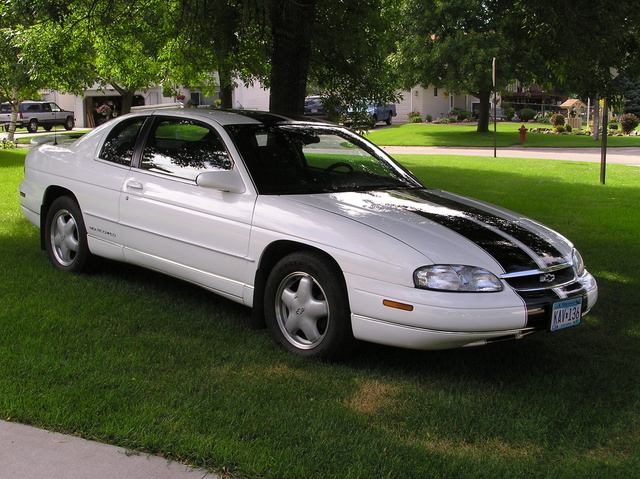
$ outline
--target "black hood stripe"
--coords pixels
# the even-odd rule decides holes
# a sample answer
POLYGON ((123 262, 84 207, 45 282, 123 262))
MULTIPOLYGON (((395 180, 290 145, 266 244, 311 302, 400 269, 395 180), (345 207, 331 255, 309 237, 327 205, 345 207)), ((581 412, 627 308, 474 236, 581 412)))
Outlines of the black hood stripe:
POLYGON ((550 242, 518 224, 451 198, 444 197, 432 191, 422 189, 402 192, 402 196, 406 199, 413 200, 420 204, 425 202, 457 212, 450 215, 438 212, 428 212, 416 207, 415 213, 452 230, 471 241, 483 249, 501 264, 506 273, 530 270, 556 265, 563 262, 563 255, 550 242))

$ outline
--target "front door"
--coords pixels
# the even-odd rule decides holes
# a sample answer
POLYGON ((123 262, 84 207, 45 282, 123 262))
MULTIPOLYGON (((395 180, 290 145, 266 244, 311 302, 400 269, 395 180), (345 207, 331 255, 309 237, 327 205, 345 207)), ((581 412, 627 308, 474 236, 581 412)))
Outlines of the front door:
POLYGON ((144 147, 138 167, 132 168, 124 182, 120 203, 120 219, 125 245, 125 258, 129 261, 177 276, 236 299, 242 297, 255 193, 236 194, 196 185, 197 174, 208 169, 230 169, 235 167, 221 136, 211 125, 192 120, 164 116, 155 118, 144 147))

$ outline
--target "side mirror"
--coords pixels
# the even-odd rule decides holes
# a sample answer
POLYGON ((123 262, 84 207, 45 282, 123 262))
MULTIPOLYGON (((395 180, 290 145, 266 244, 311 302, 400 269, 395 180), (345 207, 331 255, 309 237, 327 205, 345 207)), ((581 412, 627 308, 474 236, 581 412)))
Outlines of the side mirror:
POLYGON ((199 174, 196 178, 196 184, 202 187, 216 189, 221 191, 240 194, 246 192, 246 187, 240 175, 237 170, 208 170, 199 174))

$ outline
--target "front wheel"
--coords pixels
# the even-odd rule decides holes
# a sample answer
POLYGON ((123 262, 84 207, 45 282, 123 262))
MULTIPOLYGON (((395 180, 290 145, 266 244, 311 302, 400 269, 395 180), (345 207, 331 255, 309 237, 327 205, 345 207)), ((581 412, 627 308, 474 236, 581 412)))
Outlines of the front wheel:
POLYGON ((265 298, 264 303, 267 326, 273 339, 287 350, 311 358, 323 360, 336 360, 344 357, 351 351, 354 342, 351 324, 348 297, 342 274, 334 262, 317 252, 306 251, 293 253, 283 258, 274 268, 268 278, 265 288, 265 298))
POLYGON ((49 260, 55 267, 64 271, 78 273, 88 270, 93 258, 88 247, 87 234, 81 211, 77 203, 69 197, 63 196, 54 201, 47 214, 45 226, 45 246, 49 260))

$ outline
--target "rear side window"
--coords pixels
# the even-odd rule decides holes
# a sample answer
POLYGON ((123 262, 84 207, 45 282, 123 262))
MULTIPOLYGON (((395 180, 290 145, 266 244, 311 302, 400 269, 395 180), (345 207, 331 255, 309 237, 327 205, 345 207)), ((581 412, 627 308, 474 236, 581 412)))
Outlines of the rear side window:
POLYGON ((99 155, 100 158, 111 162, 123 165, 130 166, 133 156, 134 149, 138 134, 146 117, 137 117, 123 121, 114 127, 110 132, 103 146, 99 155))
POLYGON ((182 179, 194 180, 203 171, 211 169, 219 169, 228 170, 232 168, 232 163, 226 148, 216 131, 208 125, 197 121, 172 118, 158 118, 149 135, 143 154, 141 168, 150 171, 182 179))

